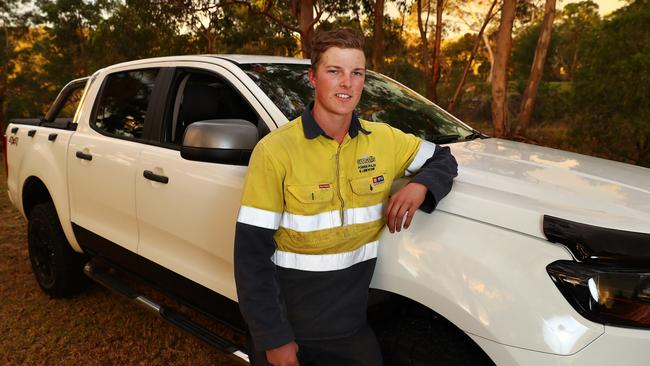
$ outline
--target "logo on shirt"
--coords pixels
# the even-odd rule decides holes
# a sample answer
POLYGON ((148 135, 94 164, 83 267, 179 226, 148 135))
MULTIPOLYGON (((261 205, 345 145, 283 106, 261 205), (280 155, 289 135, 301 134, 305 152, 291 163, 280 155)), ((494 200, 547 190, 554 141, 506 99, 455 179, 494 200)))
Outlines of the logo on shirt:
POLYGON ((373 186, 374 185, 378 185, 384 183, 384 176, 382 175, 374 177, 372 177, 373 186))
POLYGON ((330 188, 330 184, 328 183, 321 183, 323 184, 319 184, 319 188, 322 189, 326 189, 330 188))
POLYGON ((365 155, 367 156, 362 156, 361 158, 357 159, 358 171, 361 173, 367 172, 374 171, 376 167, 376 158, 373 156, 369 156, 365 155))
POLYGON ((17 147, 19 138, 14 136, 12 136, 8 137, 8 140, 7 140, 10 145, 16 145, 17 147))

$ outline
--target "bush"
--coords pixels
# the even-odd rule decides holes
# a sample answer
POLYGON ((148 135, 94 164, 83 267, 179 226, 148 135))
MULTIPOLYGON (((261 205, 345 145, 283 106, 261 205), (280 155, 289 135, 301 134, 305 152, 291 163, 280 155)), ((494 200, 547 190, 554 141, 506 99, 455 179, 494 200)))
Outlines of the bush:
POLYGON ((576 125, 572 134, 577 139, 574 143, 588 145, 597 154, 650 167, 650 148, 648 147, 650 138, 650 0, 637 0, 616 12, 593 31, 592 35, 580 45, 584 56, 582 66, 576 76, 575 95, 576 106, 583 112, 584 121, 576 125))
POLYGON ((570 144, 578 151, 582 153, 644 166, 650 167, 650 119, 650 114, 628 117, 616 116, 605 118, 591 114, 587 114, 582 118, 576 118, 574 127, 569 134, 570 144))
POLYGON ((566 116, 576 112, 574 106, 574 93, 573 88, 570 82, 544 82, 539 85, 533 117, 535 120, 548 121, 560 120, 566 116))

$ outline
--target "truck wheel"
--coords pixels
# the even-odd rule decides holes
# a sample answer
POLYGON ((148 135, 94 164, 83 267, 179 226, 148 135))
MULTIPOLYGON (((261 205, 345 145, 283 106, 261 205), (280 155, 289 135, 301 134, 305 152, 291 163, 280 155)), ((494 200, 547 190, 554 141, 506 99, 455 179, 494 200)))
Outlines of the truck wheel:
POLYGON ((484 352, 469 338, 461 331, 445 319, 432 316, 411 316, 407 315, 378 326, 375 330, 381 347, 386 366, 459 366, 469 365, 478 366, 494 364, 484 352))
POLYGON ((28 249, 33 272, 41 289, 52 298, 58 298, 67 297, 78 293, 86 287, 89 281, 82 271, 85 261, 83 255, 77 253, 72 249, 63 232, 53 202, 38 203, 31 211, 29 215, 28 232, 28 249))

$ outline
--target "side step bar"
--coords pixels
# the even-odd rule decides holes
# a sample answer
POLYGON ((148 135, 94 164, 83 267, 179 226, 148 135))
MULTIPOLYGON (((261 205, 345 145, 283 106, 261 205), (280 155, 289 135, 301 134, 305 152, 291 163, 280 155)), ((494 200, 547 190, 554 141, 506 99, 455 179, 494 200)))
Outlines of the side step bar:
POLYGON ((108 288, 125 296, 157 314, 166 321, 200 339, 212 347, 217 349, 229 355, 244 365, 250 365, 249 356, 237 346, 224 338, 216 334, 204 327, 194 322, 177 312, 153 301, 135 291, 123 282, 106 271, 103 270, 91 260, 84 267, 84 273, 93 280, 108 288))

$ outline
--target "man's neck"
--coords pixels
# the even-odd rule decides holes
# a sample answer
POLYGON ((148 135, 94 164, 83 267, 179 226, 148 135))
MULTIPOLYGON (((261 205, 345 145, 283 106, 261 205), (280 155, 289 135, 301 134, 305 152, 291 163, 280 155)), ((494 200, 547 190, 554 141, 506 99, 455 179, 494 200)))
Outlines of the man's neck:
POLYGON ((342 115, 329 113, 315 105, 311 112, 316 122, 327 135, 341 144, 349 130, 352 117, 352 112, 348 115, 342 115))

